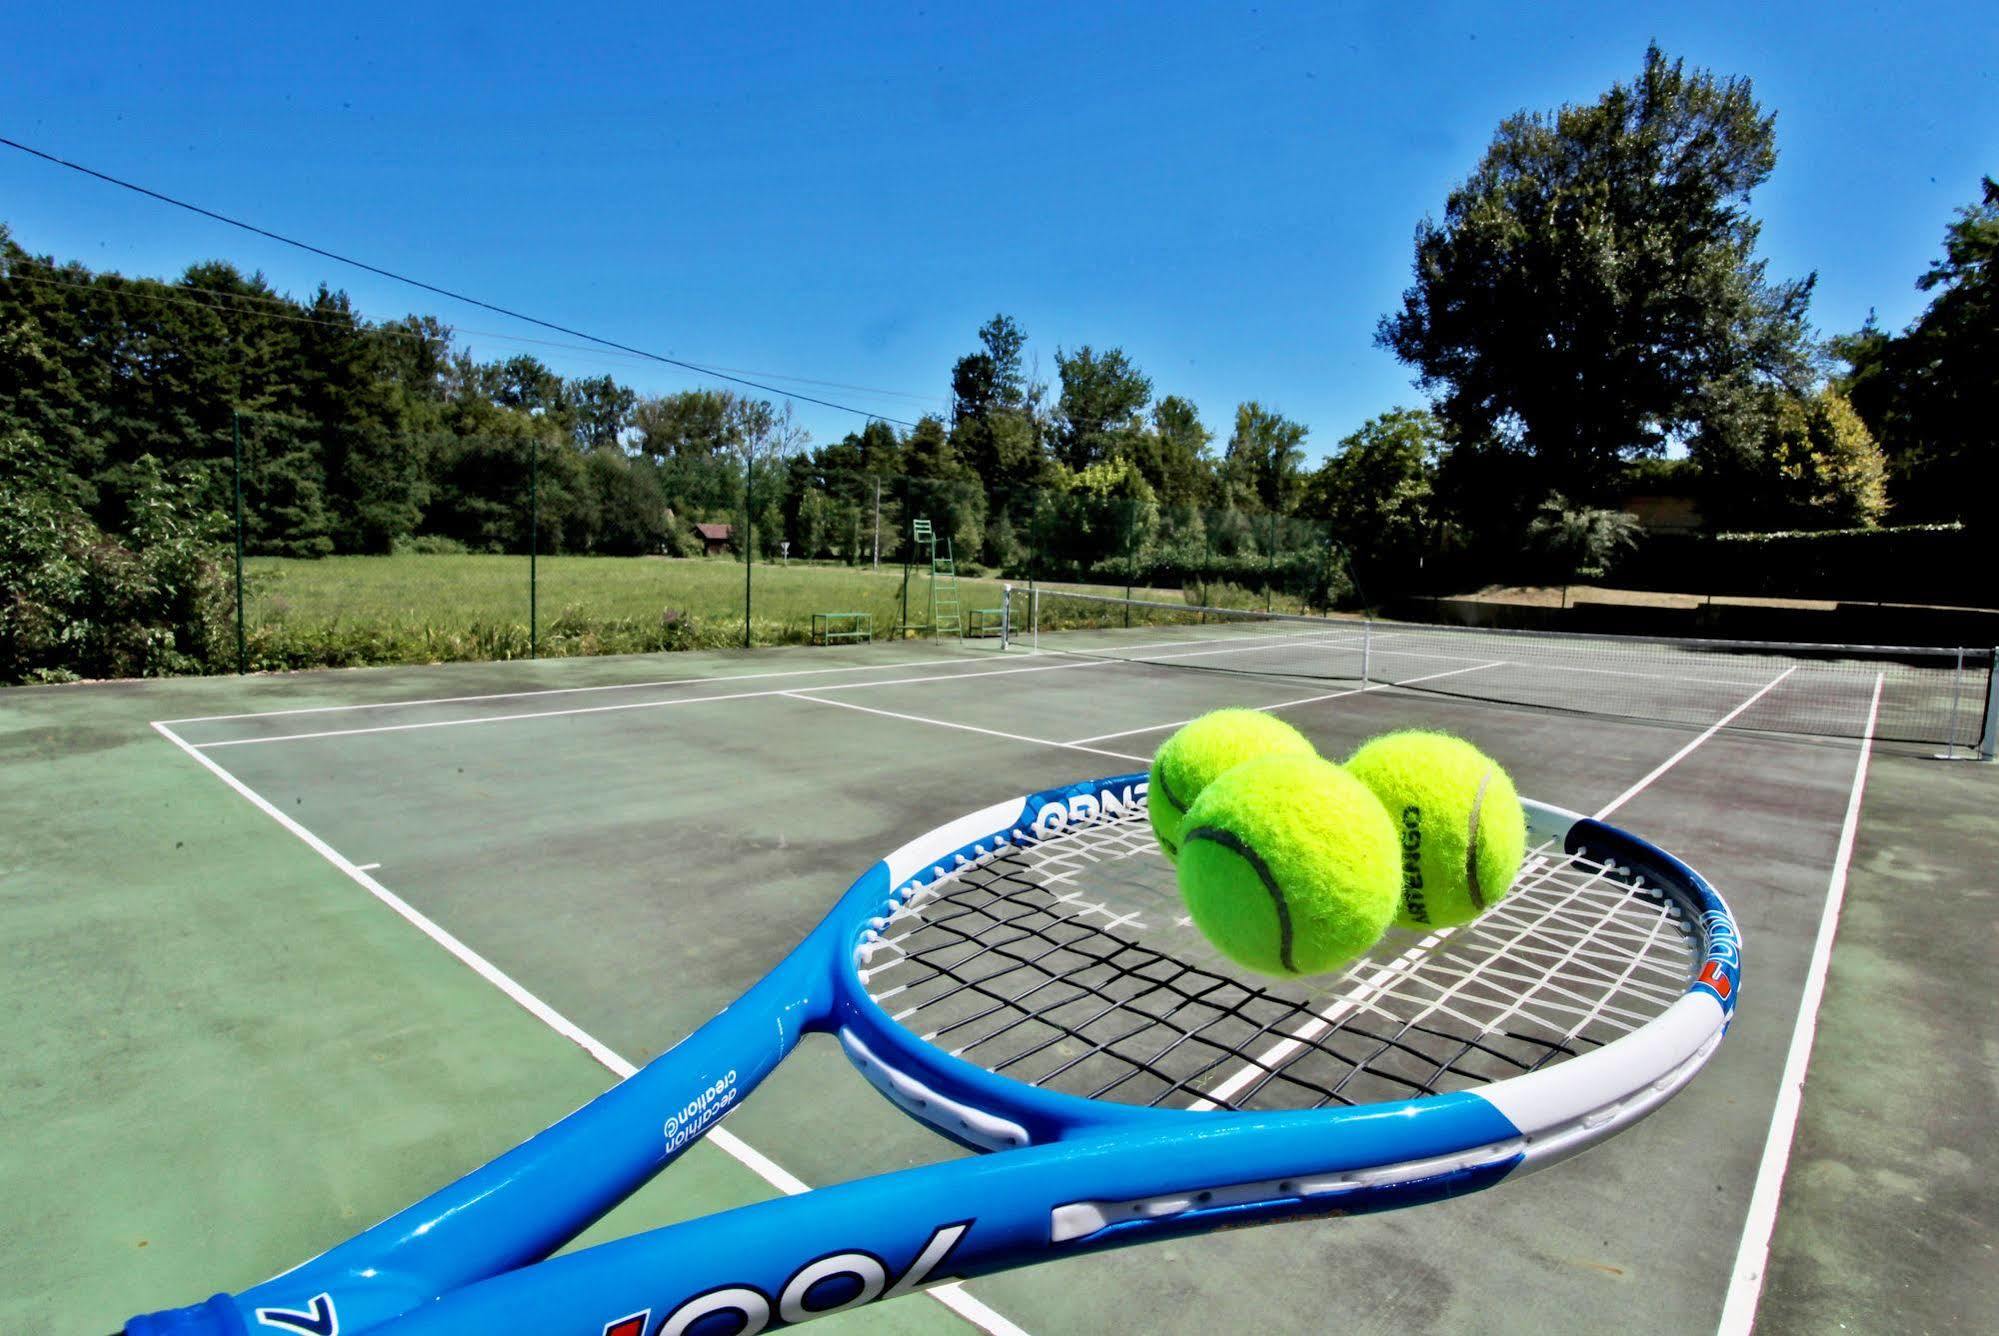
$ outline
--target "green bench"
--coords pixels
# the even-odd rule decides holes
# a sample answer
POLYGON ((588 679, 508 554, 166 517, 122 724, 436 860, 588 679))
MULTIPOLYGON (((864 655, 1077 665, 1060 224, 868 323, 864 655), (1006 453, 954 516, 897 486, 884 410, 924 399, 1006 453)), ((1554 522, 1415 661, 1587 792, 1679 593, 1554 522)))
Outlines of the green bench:
POLYGON ((873 637, 872 613, 855 611, 851 612, 815 612, 812 617, 812 643, 816 645, 828 645, 838 642, 871 642, 873 637))

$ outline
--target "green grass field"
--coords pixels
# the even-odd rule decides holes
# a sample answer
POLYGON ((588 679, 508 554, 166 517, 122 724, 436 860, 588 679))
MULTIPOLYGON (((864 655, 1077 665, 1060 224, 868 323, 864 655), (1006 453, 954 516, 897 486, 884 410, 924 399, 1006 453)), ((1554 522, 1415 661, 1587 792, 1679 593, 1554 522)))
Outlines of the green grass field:
MULTIPOLYGON (((251 665, 266 669, 526 657, 529 652, 529 562, 520 556, 407 554, 385 557, 338 557, 315 560, 252 558, 247 564, 249 590, 246 607, 251 665)), ((547 656, 740 646, 743 638, 744 566, 727 558, 672 558, 542 557, 537 564, 538 652, 547 656)), ((832 565, 758 563, 751 568, 751 633, 755 644, 803 643, 810 638, 814 612, 870 612, 877 638, 891 638, 901 620, 902 569, 885 563, 880 571, 832 565)), ((957 584, 967 626, 973 610, 1000 606, 1001 581, 964 577, 957 584)), ((928 573, 920 571, 910 583, 910 621, 928 622, 928 573)), ((1124 594, 1123 587, 1070 585, 1060 587, 1124 594)), ((1136 594, 1178 600, 1180 591, 1140 590, 1136 594)))

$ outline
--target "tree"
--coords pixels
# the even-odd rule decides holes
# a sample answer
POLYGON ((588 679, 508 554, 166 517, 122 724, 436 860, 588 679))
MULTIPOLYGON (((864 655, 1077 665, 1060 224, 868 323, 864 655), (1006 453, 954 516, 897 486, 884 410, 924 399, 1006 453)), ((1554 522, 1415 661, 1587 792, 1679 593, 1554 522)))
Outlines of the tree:
POLYGON ((596 501, 597 528, 591 550, 614 555, 647 555, 660 551, 665 544, 668 511, 655 479, 649 475, 655 466, 645 459, 633 460, 614 448, 593 449, 585 456, 587 476, 596 501))
POLYGON ((1120 444, 1130 433, 1142 430, 1140 415, 1151 398, 1152 384, 1119 347, 1099 354, 1086 344, 1068 355, 1057 351, 1057 365, 1062 388, 1057 408, 1055 447, 1060 462, 1074 471, 1120 455, 1120 444))
POLYGON ((908 436, 905 448, 905 466, 910 477, 925 479, 954 479, 969 476, 970 472, 959 460, 941 420, 926 414, 908 436))
POLYGON ((1039 424, 1035 412, 1035 391, 1026 378, 1021 359, 1027 336, 1010 316, 998 314, 979 329, 982 350, 959 359, 952 370, 952 412, 950 437, 953 450, 994 492, 1007 492, 1030 484, 1041 472, 1039 424))
POLYGON ((1887 510, 1885 461, 1871 434, 1843 395, 1829 386, 1808 397, 1777 393, 1766 410, 1768 435, 1762 461, 1762 475, 1745 492, 1762 500, 1770 509, 1755 517, 1759 528, 1841 528, 1873 526, 1887 510))
POLYGON ((1208 450, 1214 434, 1201 422, 1197 408, 1190 400, 1170 394, 1153 405, 1152 430, 1158 442, 1159 473, 1150 480, 1165 505, 1196 506, 1207 499, 1215 464, 1208 450))
POLYGON ((1443 427, 1427 409, 1396 409, 1369 420, 1342 441, 1339 447, 1304 484, 1303 513, 1330 522, 1333 536, 1362 568, 1368 587, 1378 593, 1395 584, 1408 584, 1427 545, 1433 518, 1433 478, 1443 446, 1443 427))
POLYGON ((1266 511, 1289 514, 1299 494, 1303 445, 1309 429, 1252 400, 1238 405, 1234 432, 1226 446, 1223 469, 1231 490, 1246 500, 1252 499, 1266 511))
POLYGON ((659 486, 668 503, 686 518, 700 521, 740 507, 741 469, 732 452, 737 396, 727 390, 692 390, 665 396, 640 398, 632 413, 632 428, 638 453, 655 461, 659 486))
POLYGON ((815 487, 810 487, 800 497, 792 532, 796 535, 796 555, 808 559, 827 555, 832 545, 846 535, 835 532, 835 508, 825 492, 815 487))
POLYGON ((523 354, 480 367, 479 382, 480 392, 498 407, 523 411, 568 421, 568 400, 564 380, 551 369, 532 356, 523 354))
POLYGON ((1624 511, 1575 505, 1558 493, 1551 493, 1542 503, 1525 531, 1529 550, 1542 562, 1544 575, 1563 584, 1604 578, 1621 557, 1636 548, 1640 531, 1637 519, 1624 511))
POLYGON ((1516 445, 1533 461, 1544 484, 1590 501, 1609 496, 1628 457, 1655 453, 1701 424, 1715 384, 1779 382, 1800 388, 1808 363, 1804 313, 1814 281, 1770 282, 1754 253, 1760 226, 1746 210, 1750 192, 1767 178, 1775 163, 1774 117, 1760 110, 1748 81, 1687 70, 1652 46, 1636 83, 1615 85, 1593 104, 1507 118, 1475 172, 1448 196, 1443 225, 1426 220, 1417 227, 1413 285, 1377 329, 1377 342, 1417 369, 1454 436, 1516 445))
POLYGON ((1834 342, 1834 349, 1850 366, 1842 386, 1887 455, 1899 519, 1950 520, 1989 525, 1992 508, 1987 500, 1999 482, 1999 340, 1999 181, 1986 177, 1980 203, 1963 208, 1945 233, 1944 256, 1917 281, 1920 289, 1934 294, 1926 311, 1901 335, 1887 335, 1870 321, 1861 331, 1834 342))
POLYGON ((299 375, 298 412, 318 423, 327 501, 338 551, 385 554, 417 528, 427 496, 426 458, 406 432, 397 385, 383 373, 388 354, 381 339, 358 336, 364 326, 346 294, 320 287, 310 307, 312 322, 299 329, 303 365, 299 375))
POLYGON ((586 450, 621 447, 623 433, 630 426, 637 403, 637 394, 608 375, 591 378, 573 379, 567 382, 561 395, 568 409, 571 427, 577 447, 586 450))

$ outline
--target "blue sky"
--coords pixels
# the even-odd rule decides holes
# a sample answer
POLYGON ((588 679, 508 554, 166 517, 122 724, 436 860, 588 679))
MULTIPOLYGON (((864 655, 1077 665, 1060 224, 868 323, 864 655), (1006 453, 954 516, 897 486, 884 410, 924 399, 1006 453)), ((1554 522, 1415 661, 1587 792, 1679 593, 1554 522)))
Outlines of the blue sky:
MULTIPOLYGON (((337 251, 607 337, 700 363, 861 388, 797 387, 898 419, 944 409, 950 367, 996 310, 1019 319, 1048 381, 1057 347, 1122 345, 1164 393, 1188 395, 1222 438, 1238 400, 1256 398, 1310 425, 1316 455, 1375 412, 1420 399, 1407 370, 1371 344, 1373 326, 1407 284, 1413 228, 1475 164, 1504 115, 1592 98, 1639 69, 1648 38, 1691 64, 1746 77, 1778 119, 1780 166, 1754 201, 1773 275, 1820 274, 1813 321, 1824 332, 1855 328, 1871 307, 1897 328, 1923 307, 1913 282, 1936 255, 1945 224, 1999 168, 1999 8, 1986 4, 1608 7, 1399 3, 1344 6, 1039 4, 527 6, 100 6, 73 1, 14 10, 0 64, 0 134, 337 251)), ((172 276, 194 260, 227 257, 301 296, 326 279, 376 319, 418 310, 443 316, 480 358, 531 351, 568 375, 608 372, 648 392, 696 384, 687 373, 610 354, 532 343, 560 339, 177 211, 0 149, 0 217, 28 249, 131 274, 172 276)), ((801 404, 801 419, 822 442, 859 426, 861 417, 801 404)))

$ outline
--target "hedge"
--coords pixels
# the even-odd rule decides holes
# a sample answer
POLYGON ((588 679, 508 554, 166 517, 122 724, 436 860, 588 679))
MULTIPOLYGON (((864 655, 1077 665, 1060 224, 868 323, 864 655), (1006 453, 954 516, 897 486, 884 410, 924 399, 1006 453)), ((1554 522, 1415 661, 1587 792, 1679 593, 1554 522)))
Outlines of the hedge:
POLYGON ((1723 533, 1708 535, 1651 534, 1611 572, 1608 583, 1621 587, 1684 593, 1999 607, 1999 545, 1991 535, 1952 524, 1809 532, 1723 533))

